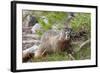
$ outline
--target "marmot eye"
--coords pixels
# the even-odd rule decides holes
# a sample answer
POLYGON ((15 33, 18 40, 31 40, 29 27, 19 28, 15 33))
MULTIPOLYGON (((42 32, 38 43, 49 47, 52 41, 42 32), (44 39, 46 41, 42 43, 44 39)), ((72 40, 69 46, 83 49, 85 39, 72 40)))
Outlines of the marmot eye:
POLYGON ((67 37, 70 37, 70 35, 67 35, 67 37))

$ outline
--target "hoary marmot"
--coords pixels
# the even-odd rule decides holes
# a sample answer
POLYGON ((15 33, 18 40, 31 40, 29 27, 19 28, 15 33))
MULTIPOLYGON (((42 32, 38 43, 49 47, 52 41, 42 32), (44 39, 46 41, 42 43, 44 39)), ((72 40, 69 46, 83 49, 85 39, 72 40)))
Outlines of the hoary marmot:
POLYGON ((71 40, 70 37, 70 31, 69 31, 65 29, 66 30, 49 30, 42 35, 41 39, 41 43, 38 50, 35 51, 34 56, 35 58, 39 58, 44 56, 45 54, 52 53, 59 53, 65 50, 68 52, 69 50, 71 40))

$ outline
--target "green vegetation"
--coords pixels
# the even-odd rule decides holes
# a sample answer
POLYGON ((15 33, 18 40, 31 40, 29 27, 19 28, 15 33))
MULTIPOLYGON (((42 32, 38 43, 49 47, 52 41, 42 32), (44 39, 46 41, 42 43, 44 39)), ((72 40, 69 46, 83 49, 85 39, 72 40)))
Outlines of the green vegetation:
POLYGON ((64 25, 64 23, 67 19, 67 13, 63 12, 45 12, 45 11, 41 13, 43 14, 39 17, 41 18, 38 18, 38 21, 41 26, 41 27, 43 30, 44 31, 39 30, 38 32, 37 30, 37 34, 41 36, 44 32, 50 29, 54 26, 56 30, 57 29, 61 29, 64 25), (43 18, 40 17, 44 16, 45 16, 45 17, 48 21, 48 23, 45 22, 43 18))
POLYGON ((88 13, 76 13, 76 14, 75 18, 71 20, 71 24, 70 22, 72 28, 73 28, 74 31, 78 31, 82 29, 89 31, 90 31, 91 27, 90 23, 91 25, 91 15, 88 13))
POLYGON ((65 61, 63 60, 67 61, 65 60, 70 60, 70 56, 69 58, 67 54, 66 56, 66 53, 56 54, 58 53, 54 54, 48 55, 45 57, 44 57, 38 59, 34 59, 33 57, 33 62, 38 62, 51 61, 65 61))

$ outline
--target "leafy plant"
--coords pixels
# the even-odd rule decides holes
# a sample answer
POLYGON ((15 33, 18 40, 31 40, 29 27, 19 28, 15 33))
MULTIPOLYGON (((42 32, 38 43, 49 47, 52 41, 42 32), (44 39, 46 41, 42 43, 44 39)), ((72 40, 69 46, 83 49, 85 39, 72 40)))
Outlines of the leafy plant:
POLYGON ((88 31, 89 33, 91 29, 91 14, 87 13, 76 13, 76 17, 75 15, 74 19, 72 19, 70 25, 71 23, 71 26, 74 31, 78 31, 83 29, 88 31))
MULTIPOLYGON (((38 21, 41 27, 42 31, 41 30, 37 31, 41 33, 37 33, 39 34, 44 32, 52 28, 52 27, 56 27, 56 29, 61 29, 64 25, 64 23, 67 18, 67 13, 63 12, 44 12, 44 14, 42 13, 47 20, 49 22, 46 23, 43 18, 39 18, 38 17, 38 21)), ((39 16, 41 17, 43 15, 39 16)))

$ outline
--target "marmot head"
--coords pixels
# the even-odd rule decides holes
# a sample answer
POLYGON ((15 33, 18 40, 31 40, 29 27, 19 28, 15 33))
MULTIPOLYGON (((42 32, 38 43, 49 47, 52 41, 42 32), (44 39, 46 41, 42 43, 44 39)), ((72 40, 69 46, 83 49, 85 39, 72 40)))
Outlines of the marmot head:
POLYGON ((60 33, 59 34, 59 40, 65 41, 63 40, 67 41, 65 40, 70 40, 70 31, 65 29, 63 31, 62 29, 60 33))

